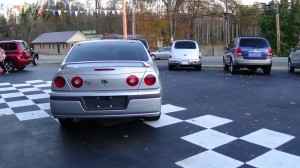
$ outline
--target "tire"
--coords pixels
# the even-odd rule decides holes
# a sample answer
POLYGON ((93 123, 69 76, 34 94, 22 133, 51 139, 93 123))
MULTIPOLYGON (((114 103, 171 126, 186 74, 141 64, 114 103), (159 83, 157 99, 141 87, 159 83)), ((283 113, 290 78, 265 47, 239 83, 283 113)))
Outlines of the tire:
POLYGON ((291 62, 289 58, 288 63, 288 71, 292 73, 293 73, 295 68, 291 65, 291 62))
POLYGON ((18 70, 22 70, 27 66, 23 66, 21 67, 17 67, 18 70))
POLYGON ((10 60, 5 60, 5 67, 8 72, 10 72, 14 71, 16 67, 15 68, 15 64, 12 60, 8 59, 10 60))
POLYGON ((169 64, 168 65, 168 69, 171 70, 169 71, 174 70, 174 66, 173 66, 169 64))
POLYGON ((59 122, 62 127, 67 127, 72 125, 74 120, 71 118, 68 118, 64 119, 58 119, 59 122))
POLYGON ((195 66, 195 68, 197 71, 201 71, 202 69, 202 65, 201 64, 197 66, 195 66))
POLYGON ((263 68, 263 72, 265 75, 269 75, 271 71, 271 67, 266 67, 268 68, 263 68))
POLYGON ((39 59, 37 55, 34 55, 33 58, 33 63, 34 67, 36 65, 38 65, 38 59, 39 59))
POLYGON ((150 117, 146 117, 145 120, 148 121, 156 121, 160 119, 161 114, 158 115, 160 116, 150 117))
POLYGON ((237 68, 234 64, 233 66, 233 62, 231 59, 229 69, 231 74, 234 75, 236 74, 238 69, 237 68))
POLYGON ((229 69, 229 67, 226 63, 224 59, 223 60, 223 65, 224 71, 228 71, 229 69))
POLYGON ((151 55, 152 60, 155 60, 156 58, 156 56, 155 55, 151 55))

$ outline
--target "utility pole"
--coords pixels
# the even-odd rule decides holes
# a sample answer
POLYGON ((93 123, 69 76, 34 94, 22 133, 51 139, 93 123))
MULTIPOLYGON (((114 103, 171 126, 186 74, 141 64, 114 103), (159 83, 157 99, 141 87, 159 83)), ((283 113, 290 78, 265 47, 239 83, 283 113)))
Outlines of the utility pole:
POLYGON ((225 43, 227 47, 228 45, 229 37, 228 33, 229 35, 229 29, 228 16, 229 12, 228 7, 228 0, 225 0, 225 43))
POLYGON ((136 26, 135 22, 136 18, 135 17, 135 0, 132 0, 132 38, 135 38, 136 35, 135 24, 136 26))
POLYGON ((277 56, 280 56, 281 55, 281 51, 280 44, 281 43, 280 40, 281 42, 280 37, 280 22, 279 7, 279 2, 276 0, 275 2, 277 10, 276 8, 276 24, 277 40, 277 56))
POLYGON ((126 39, 127 39, 127 24, 126 9, 126 0, 122 0, 122 10, 123 24, 123 38, 126 39))

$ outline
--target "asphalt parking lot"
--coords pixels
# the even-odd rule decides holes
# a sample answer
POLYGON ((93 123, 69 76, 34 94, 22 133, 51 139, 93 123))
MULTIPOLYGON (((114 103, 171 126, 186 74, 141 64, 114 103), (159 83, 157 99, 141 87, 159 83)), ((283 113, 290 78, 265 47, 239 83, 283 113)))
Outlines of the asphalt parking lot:
POLYGON ((188 69, 180 69, 169 72, 163 60, 157 63, 163 83, 163 95, 162 118, 157 122, 145 122, 130 119, 120 120, 78 120, 72 128, 62 129, 57 121, 51 117, 48 96, 52 76, 60 65, 56 64, 43 64, 28 67, 24 70, 0 77, 0 167, 125 167, 138 168, 142 167, 157 168, 176 167, 288 167, 300 167, 300 118, 299 111, 300 71, 292 74, 284 70, 273 70, 270 76, 264 76, 261 71, 254 72, 242 69, 237 75, 231 75, 220 68, 203 68, 201 72, 188 69))

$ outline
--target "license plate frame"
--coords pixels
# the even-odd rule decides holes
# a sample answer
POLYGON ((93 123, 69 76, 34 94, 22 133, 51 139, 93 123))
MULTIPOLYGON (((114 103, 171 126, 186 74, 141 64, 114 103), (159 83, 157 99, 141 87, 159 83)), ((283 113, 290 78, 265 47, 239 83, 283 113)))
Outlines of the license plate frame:
POLYGON ((180 62, 182 63, 180 64, 185 65, 189 65, 189 61, 188 60, 184 60, 180 62))
POLYGON ((262 52, 248 52, 248 56, 251 57, 261 57, 262 56, 262 52))
POLYGON ((83 97, 82 100, 82 104, 84 109, 87 110, 122 110, 126 109, 128 98, 127 96, 90 96, 86 97, 83 97))

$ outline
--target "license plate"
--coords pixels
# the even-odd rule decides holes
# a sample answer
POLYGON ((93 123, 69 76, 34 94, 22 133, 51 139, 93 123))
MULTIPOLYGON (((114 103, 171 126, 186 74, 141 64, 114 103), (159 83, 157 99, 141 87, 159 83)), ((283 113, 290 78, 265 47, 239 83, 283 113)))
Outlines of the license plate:
POLYGON ((125 96, 94 96, 92 97, 84 97, 82 103, 85 110, 121 110, 126 108, 127 101, 127 97, 125 96))
POLYGON ((262 53, 260 52, 250 52, 248 53, 249 57, 261 57, 262 53))
POLYGON ((188 65, 190 63, 187 61, 182 61, 181 64, 184 65, 188 65))

